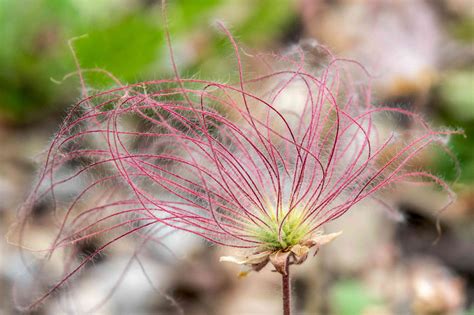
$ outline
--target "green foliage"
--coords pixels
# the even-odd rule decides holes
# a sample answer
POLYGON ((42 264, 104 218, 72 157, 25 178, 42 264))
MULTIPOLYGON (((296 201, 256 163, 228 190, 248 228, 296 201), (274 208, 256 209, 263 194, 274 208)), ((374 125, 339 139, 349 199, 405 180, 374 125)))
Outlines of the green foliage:
MULTIPOLYGON (((82 68, 100 68, 109 72, 125 83, 132 83, 141 80, 163 78, 172 75, 163 29, 163 24, 159 2, 151 4, 144 1, 122 0, 103 0, 94 2, 83 0, 0 0, 0 37, 3 43, 0 52, 0 120, 18 124, 41 120, 55 111, 62 112, 64 106, 71 104, 79 97, 79 83, 77 79, 60 80, 66 75, 76 71, 72 54, 68 46, 68 40, 86 34, 88 36, 74 42, 75 50, 82 68), (52 81, 61 82, 60 86, 52 81)), ((244 17, 229 23, 233 33, 238 37, 253 44, 266 42, 274 40, 273 36, 281 32, 281 28, 294 14, 289 10, 290 0, 282 0, 276 6, 269 0, 253 1, 233 1, 213 0, 193 1, 169 1, 167 13, 179 71, 189 77, 197 74, 203 77, 221 80, 229 80, 229 74, 235 74, 235 63, 228 62, 232 49, 224 37, 209 26, 216 19, 227 20, 219 14, 221 7, 232 5, 232 15, 244 17), (204 36, 203 44, 196 48, 194 38, 204 36)), ((106 75, 88 72, 85 76, 89 87, 101 89, 110 87, 113 83, 106 75)))
POLYGON ((26 122, 33 119, 39 113, 52 106, 63 94, 70 92, 66 86, 61 92, 55 92, 56 88, 49 78, 63 75, 67 69, 72 69, 57 50, 58 44, 57 39, 61 37, 60 20, 55 16, 48 15, 45 11, 51 8, 57 8, 52 1, 41 1, 35 0, 21 1, 1 0, 0 7, 0 14, 2 47, 0 51, 0 101, 0 119, 16 122, 26 122))
MULTIPOLYGON (((161 57, 161 53, 160 49, 163 42, 163 34, 158 24, 153 22, 142 15, 130 15, 119 19, 113 23, 97 29, 89 30, 88 36, 75 42, 76 52, 82 68, 100 68, 108 71, 122 80, 134 82, 137 81, 137 76, 146 74, 153 63, 161 57)), ((88 83, 94 85, 99 82, 92 81, 88 83)))
POLYGON ((470 43, 474 40, 474 18, 470 16, 463 19, 462 19, 456 23, 451 26, 451 31, 456 38, 462 41, 470 43))
POLYGON ((367 291, 361 283, 355 280, 341 280, 334 285, 331 292, 331 302, 336 315, 358 315, 363 314, 364 310, 371 306, 376 306, 382 304, 379 300, 367 291))
MULTIPOLYGON (((459 136, 455 136, 450 139, 449 145, 455 153, 461 165, 461 171, 460 184, 466 184, 474 182, 474 146, 474 92, 473 88, 474 82, 474 71, 460 71, 458 72, 448 73, 440 84, 439 100, 443 113, 443 124, 455 128, 460 128, 464 130, 466 137, 459 136)), ((456 175, 453 171, 453 163, 445 156, 438 159, 438 169, 445 178, 449 180, 454 180, 456 175)))
POLYGON ((461 121, 472 120, 474 119, 474 71, 457 71, 459 72, 448 73, 440 86, 440 92, 442 101, 447 111, 461 121))
MULTIPOLYGON (((460 164, 461 170, 459 181, 460 185, 474 183, 474 150, 472 149, 474 146, 474 127, 471 123, 461 126, 468 137, 459 136, 455 136, 450 139, 449 146, 454 153, 460 164)), ((438 157, 437 164, 438 173, 446 179, 451 181, 456 179, 456 173, 453 169, 453 163, 449 157, 443 155, 438 157)))
POLYGON ((252 46, 266 44, 277 36, 281 36, 282 32, 290 23, 294 17, 293 2, 286 0, 276 2, 272 0, 261 0, 253 2, 246 1, 255 5, 254 8, 243 22, 242 24, 238 26, 238 33, 243 41, 252 43, 252 46))
POLYGON ((215 9, 218 5, 223 3, 225 1, 219 0, 202 0, 198 1, 178 0, 169 3, 168 12, 168 17, 170 22, 170 26, 173 32, 191 32, 196 25, 200 25, 202 26, 208 23, 213 9, 215 9))

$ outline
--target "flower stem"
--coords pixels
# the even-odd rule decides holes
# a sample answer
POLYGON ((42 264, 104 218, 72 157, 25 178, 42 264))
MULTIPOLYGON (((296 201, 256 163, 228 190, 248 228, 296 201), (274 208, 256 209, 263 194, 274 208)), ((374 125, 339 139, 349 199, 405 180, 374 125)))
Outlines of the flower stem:
POLYGON ((286 267, 286 274, 282 274, 282 290, 283 310, 283 314, 286 315, 291 315, 291 285, 289 269, 289 264, 287 264, 286 267))

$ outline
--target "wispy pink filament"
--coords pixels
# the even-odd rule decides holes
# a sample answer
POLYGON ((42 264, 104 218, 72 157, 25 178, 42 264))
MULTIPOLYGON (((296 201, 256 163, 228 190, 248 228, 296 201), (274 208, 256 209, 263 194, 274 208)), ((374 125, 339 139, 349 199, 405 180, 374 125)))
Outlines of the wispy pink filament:
POLYGON ((244 74, 238 48, 232 37, 228 34, 236 50, 239 79, 236 84, 182 78, 151 81, 120 87, 86 98, 73 107, 51 143, 38 183, 22 209, 25 219, 35 204, 45 199, 52 200, 57 220, 57 235, 47 254, 88 239, 101 238, 102 244, 97 251, 72 268, 65 270, 63 278, 48 294, 61 285, 95 255, 123 237, 133 234, 146 239, 154 236, 148 230, 151 226, 165 227, 190 232, 214 243, 239 248, 258 248, 262 242, 252 231, 266 228, 270 218, 276 218, 281 227, 291 213, 298 211, 311 234, 327 222, 337 219, 357 203, 369 198, 380 201, 375 194, 399 181, 430 182, 450 192, 448 186, 439 178, 409 166, 420 153, 434 143, 442 145, 444 137, 457 132, 448 130, 434 131, 417 115, 403 109, 373 106, 368 87, 353 83, 345 70, 359 65, 327 55, 330 59, 325 68, 315 70, 308 66, 301 51, 296 59, 290 56, 260 55, 254 57, 269 67, 268 73, 249 78, 244 74), (280 99, 294 92, 295 85, 306 100, 299 110, 281 107, 280 99), (382 121, 402 116, 412 123, 406 132, 387 132, 382 121), (70 185, 76 189, 76 195, 57 195, 60 188, 70 185))

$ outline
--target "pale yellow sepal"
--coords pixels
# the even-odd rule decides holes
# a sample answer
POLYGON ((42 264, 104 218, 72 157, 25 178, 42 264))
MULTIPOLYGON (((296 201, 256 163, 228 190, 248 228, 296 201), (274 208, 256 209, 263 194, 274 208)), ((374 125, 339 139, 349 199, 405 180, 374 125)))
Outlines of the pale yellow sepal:
POLYGON ((327 234, 318 233, 313 236, 309 239, 306 241, 302 244, 307 246, 310 245, 310 247, 317 245, 321 246, 327 244, 331 242, 338 237, 344 232, 342 231, 341 231, 333 233, 327 234))
POLYGON ((221 256, 219 260, 221 262, 228 262, 235 263, 239 265, 250 265, 259 264, 263 262, 268 259, 268 256, 273 252, 269 251, 266 251, 244 257, 228 256, 221 256))
POLYGON ((289 247, 284 249, 262 251, 245 257, 225 256, 220 257, 220 262, 231 262, 243 266, 243 270, 239 273, 238 277, 242 278, 248 275, 252 271, 259 271, 265 267, 270 261, 278 273, 286 274, 287 265, 298 264, 302 264, 307 258, 311 248, 316 247, 316 252, 322 244, 324 245, 329 243, 342 234, 342 231, 334 233, 324 234, 322 232, 316 233, 311 237, 298 244, 289 247))

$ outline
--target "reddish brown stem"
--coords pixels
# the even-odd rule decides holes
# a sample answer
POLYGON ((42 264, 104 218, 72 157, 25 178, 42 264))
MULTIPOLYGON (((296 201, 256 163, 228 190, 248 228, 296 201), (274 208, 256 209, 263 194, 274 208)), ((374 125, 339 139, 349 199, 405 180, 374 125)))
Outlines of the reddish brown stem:
POLYGON ((291 315, 291 283, 289 269, 289 264, 287 264, 286 267, 286 274, 282 274, 282 290, 283 310, 283 314, 286 315, 291 315))

